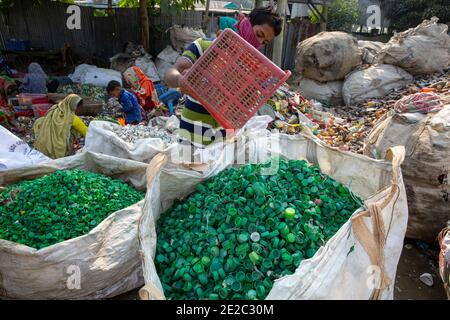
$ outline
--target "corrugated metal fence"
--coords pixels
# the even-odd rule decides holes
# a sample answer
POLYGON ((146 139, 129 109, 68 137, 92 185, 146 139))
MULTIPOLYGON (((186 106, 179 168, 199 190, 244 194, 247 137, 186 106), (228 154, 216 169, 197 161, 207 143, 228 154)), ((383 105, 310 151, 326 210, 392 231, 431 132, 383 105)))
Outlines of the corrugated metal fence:
MULTIPOLYGON (((11 38, 30 40, 33 47, 41 48, 47 50, 57 50, 62 48, 65 43, 69 43, 74 51, 81 56, 96 56, 102 58, 108 58, 122 50, 123 45, 128 41, 138 42, 139 38, 138 13, 136 9, 124 9, 116 10, 115 15, 107 17, 94 17, 94 8, 81 7, 81 30, 69 30, 65 24, 69 16, 66 12, 68 5, 56 2, 46 1, 41 5, 34 5, 30 0, 16 0, 13 8, 0 11, 0 32, 4 40, 11 38)), ((1 43, 3 50, 5 45, 1 43)))
MULTIPOLYGON (((72 50, 81 57, 97 57, 103 59, 107 59, 123 50, 124 44, 129 41, 139 43, 140 31, 138 9, 115 9, 115 14, 111 16, 101 17, 94 16, 95 9, 90 7, 81 7, 81 30, 69 30, 66 26, 66 21, 69 16, 66 12, 68 5, 59 2, 47 1, 41 5, 35 5, 29 0, 16 0, 14 8, 0 11, 0 40, 13 38, 30 40, 33 47, 49 50, 59 50, 68 42, 71 46, 72 50)), ((198 11, 185 11, 174 15, 159 15, 150 17, 150 53, 155 57, 164 47, 170 43, 170 37, 167 29, 174 25, 182 25, 192 27, 201 27, 204 12, 198 11)), ((294 68, 295 49, 299 41, 313 34, 311 27, 305 21, 297 20, 292 20, 288 23, 285 34, 283 61, 283 68, 290 69, 294 68)), ((212 12, 208 26, 207 37, 215 33, 216 20, 212 12)), ((268 46, 263 51, 269 58, 272 54, 272 47, 268 46)), ((0 41, 1 47, 5 49, 4 44, 0 41)))

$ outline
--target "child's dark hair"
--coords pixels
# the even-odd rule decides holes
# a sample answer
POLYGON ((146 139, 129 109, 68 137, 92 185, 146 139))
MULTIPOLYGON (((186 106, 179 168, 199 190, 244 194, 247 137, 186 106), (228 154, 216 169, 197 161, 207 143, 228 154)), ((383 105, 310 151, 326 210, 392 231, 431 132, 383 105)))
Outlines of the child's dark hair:
POLYGON ((106 89, 108 93, 111 93, 114 89, 118 87, 119 87, 120 89, 121 85, 118 81, 115 80, 113 80, 109 82, 106 89))
POLYGON ((282 20, 279 14, 273 12, 272 6, 262 7, 253 9, 250 13, 248 17, 252 25, 262 25, 267 24, 274 29, 275 36, 277 36, 281 33, 282 29, 282 20))

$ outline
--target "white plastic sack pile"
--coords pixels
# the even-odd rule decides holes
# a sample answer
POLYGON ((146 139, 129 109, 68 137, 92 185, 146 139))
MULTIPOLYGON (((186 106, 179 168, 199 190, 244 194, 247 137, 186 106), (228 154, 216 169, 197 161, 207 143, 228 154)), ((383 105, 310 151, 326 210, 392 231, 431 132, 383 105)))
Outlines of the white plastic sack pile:
POLYGON ((307 78, 322 82, 343 80, 347 74, 362 63, 361 54, 356 38, 344 32, 322 32, 317 35, 300 42, 297 47, 296 60, 296 70, 301 73, 307 78))
POLYGON ((386 44, 381 42, 371 41, 359 40, 358 42, 358 46, 362 53, 362 59, 364 64, 372 64, 376 63, 376 59, 377 55, 383 47, 386 44))
POLYGON ((18 168, 32 165, 52 160, 40 152, 30 147, 26 143, 2 126, 0 126, 0 171, 18 168))
POLYGON ((428 74, 438 72, 442 72, 450 63, 450 36, 447 34, 448 30, 448 25, 438 23, 439 19, 434 17, 429 20, 425 20, 417 27, 394 35, 391 39, 382 49, 377 58, 380 63, 390 64, 398 66, 404 69, 413 75, 428 74))
POLYGON ((306 78, 302 78, 299 83, 299 90, 303 97, 307 99, 314 99, 320 102, 330 105, 334 105, 338 106, 343 104, 342 89, 343 85, 343 81, 332 81, 323 83, 313 80, 306 78))
POLYGON ((249 159, 245 162, 258 163, 267 162, 273 155, 280 154, 287 159, 305 159, 321 168, 322 172, 351 188, 352 191, 365 200, 365 207, 357 211, 324 246, 320 248, 313 258, 304 260, 293 275, 286 276, 276 281, 267 299, 392 299, 397 265, 402 250, 408 215, 405 192, 400 168, 404 154, 403 147, 394 148, 392 154, 392 162, 379 161, 351 153, 345 153, 328 147, 318 141, 301 136, 275 135, 266 135, 261 131, 251 134, 247 145, 247 151, 230 155, 224 152, 217 160, 202 172, 191 170, 166 162, 165 155, 157 155, 149 165, 147 173, 148 185, 142 219, 139 228, 139 237, 143 255, 143 272, 146 285, 139 291, 142 299, 164 299, 164 294, 154 264, 157 235, 155 231, 156 220, 172 205, 174 200, 185 197, 194 191, 195 186, 236 163, 234 156, 239 159, 249 159), (370 282, 374 267, 380 276, 373 287, 370 282))
POLYGON ((407 233, 408 237, 434 243, 440 230, 450 218, 450 105, 446 105, 440 112, 426 115, 419 113, 404 113, 385 116, 375 125, 365 143, 364 154, 375 158, 383 158, 388 149, 396 145, 404 145, 406 149, 406 157, 402 169, 408 198, 409 212, 409 221, 407 233))
POLYGON ((141 69, 144 73, 147 76, 154 82, 160 81, 161 79, 158 74, 158 72, 155 64, 152 60, 150 54, 143 55, 145 56, 140 57, 135 60, 135 65, 141 69))
POLYGON ((375 65, 363 70, 355 71, 349 74, 344 81, 343 90, 343 98, 346 105, 352 105, 369 99, 385 97, 392 89, 399 89, 413 82, 413 77, 401 68, 390 65, 375 65))
POLYGON ((155 62, 155 63, 159 77, 162 81, 165 77, 165 72, 174 65, 178 58, 181 54, 175 50, 170 46, 166 46, 166 48, 159 53, 155 62))
MULTIPOLYGON (((139 287, 143 284, 138 238, 138 221, 141 217, 143 200, 134 205, 113 213, 87 234, 39 250, 23 245, 0 239, 0 298, 17 299, 100 299, 112 297, 139 287)), ((146 164, 87 152, 80 154, 25 168, 2 172, 0 176, 0 185, 4 186, 13 183, 42 176, 61 169, 82 169, 103 174, 129 183, 139 190, 146 190, 146 164)))
POLYGON ((176 148, 177 143, 167 145, 159 138, 153 138, 139 139, 133 144, 126 142, 113 131, 121 126, 107 121, 92 121, 89 125, 85 141, 84 150, 114 156, 120 158, 133 160, 148 163, 157 153, 170 153, 171 149, 176 148))
POLYGON ((200 38, 205 38, 205 35, 202 30, 190 27, 176 25, 169 28, 171 44, 177 51, 181 52, 185 50, 187 46, 196 40, 200 38))
POLYGON ((117 81, 122 85, 122 77, 121 73, 115 70, 109 69, 99 68, 93 65, 81 64, 76 67, 73 74, 69 75, 69 77, 73 82, 77 83, 86 84, 90 84, 102 87, 106 87, 109 82, 113 80, 117 81))

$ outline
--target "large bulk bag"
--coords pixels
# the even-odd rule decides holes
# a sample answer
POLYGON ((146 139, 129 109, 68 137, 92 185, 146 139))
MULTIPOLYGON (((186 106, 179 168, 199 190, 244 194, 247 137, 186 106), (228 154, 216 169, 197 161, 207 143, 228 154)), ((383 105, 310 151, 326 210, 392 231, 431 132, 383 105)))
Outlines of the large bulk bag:
POLYGON ((92 121, 89 126, 85 141, 85 150, 117 157, 127 159, 148 163, 155 155, 161 152, 168 152, 175 147, 176 147, 177 143, 168 144, 168 145, 159 138, 152 138, 140 139, 132 144, 125 141, 118 136, 113 130, 121 127, 120 126, 111 122, 105 121, 92 121))
MULTIPOLYGON (((0 298, 11 299, 100 299, 112 297, 139 287, 143 284, 138 238, 138 222, 142 213, 143 200, 134 205, 113 213, 87 234, 37 250, 27 246, 0 239, 0 298)), ((139 190, 146 190, 146 164, 88 152, 84 153, 14 170, 5 171, 0 174, 0 185, 2 186, 28 179, 33 179, 63 169, 82 169, 103 174, 110 177, 120 179, 132 185, 139 190)))
POLYGON ((339 80, 343 80, 347 74, 362 63, 362 56, 356 38, 344 32, 322 32, 317 35, 300 42, 297 47, 296 64, 296 70, 300 72, 307 78, 322 82, 334 81, 339 80))
POLYGON ((383 158, 387 150, 396 145, 404 145, 406 149, 406 156, 402 168, 408 197, 409 213, 409 220, 407 236, 411 238, 424 240, 431 243, 435 243, 437 235, 441 229, 447 222, 450 216, 450 185, 449 181, 450 171, 450 104, 437 113, 430 113, 426 115, 419 113, 388 114, 377 123, 370 133, 364 147, 364 154, 376 158, 383 158))
POLYGON ((299 92, 307 99, 314 99, 320 102, 324 103, 328 105, 334 105, 338 106, 343 104, 342 89, 343 85, 343 81, 332 81, 323 83, 313 80, 306 78, 302 78, 299 83, 299 92))
POLYGON ((360 49, 362 53, 362 59, 364 64, 373 64, 376 62, 376 58, 378 53, 383 47, 385 44, 381 42, 374 41, 358 40, 358 46, 360 49))
POLYGON ((413 75, 428 74, 438 72, 442 72, 450 63, 450 36, 447 34, 448 30, 448 25, 438 23, 439 19, 434 17, 429 20, 424 20, 421 24, 416 27, 400 33, 395 34, 379 53, 377 59, 381 63, 396 65, 404 69, 413 75))
POLYGON ((363 70, 354 71, 347 76, 344 82, 343 89, 343 97, 344 101, 347 106, 362 102, 368 99, 381 98, 387 95, 392 90, 404 87, 413 82, 413 77, 407 72, 400 68, 390 65, 382 64, 384 65, 375 65, 363 70))
MULTIPOLYGON (((168 144, 159 138, 153 138, 139 139, 133 144, 126 142, 113 131, 121 126, 105 121, 92 121, 89 126, 86 137, 84 149, 89 151, 142 162, 149 163, 154 156, 159 153, 166 153, 172 161, 180 162, 186 160, 188 155, 187 153, 191 146, 181 145, 176 142, 168 144)), ((236 133, 235 137, 239 137, 245 132, 265 129, 272 120, 269 116, 254 116, 236 133)), ((212 145, 202 149, 195 150, 194 159, 199 162, 207 162, 211 159, 215 159, 217 152, 221 153, 221 149, 217 150, 216 145, 212 145)), ((175 123, 169 124, 171 118, 159 117, 152 119, 152 124, 159 127, 171 127, 168 131, 173 131, 178 128, 175 123)))
POLYGON ((330 148, 316 139, 303 136, 271 135, 266 136, 260 132, 255 133, 248 141, 244 152, 238 145, 234 161, 225 160, 225 154, 216 162, 201 172, 187 169, 166 161, 166 156, 161 154, 156 156, 149 165, 147 173, 148 185, 142 219, 139 226, 139 237, 141 245, 145 286, 139 291, 142 299, 164 299, 164 294, 154 264, 157 235, 155 229, 156 222, 160 215, 172 205, 175 199, 179 199, 192 193, 197 184, 204 181, 236 163, 257 163, 266 162, 277 154, 288 159, 305 159, 321 168, 322 172, 351 188, 353 192, 365 200, 365 207, 357 211, 324 246, 320 248, 313 258, 302 261, 295 274, 283 277, 276 281, 267 299, 392 299, 397 265, 402 250, 408 215, 405 192, 400 168, 404 154, 403 147, 393 148, 389 158, 392 162, 375 160, 359 155, 330 148), (377 278, 372 276, 374 272, 381 276, 377 278), (375 280, 373 286, 371 280, 375 280))

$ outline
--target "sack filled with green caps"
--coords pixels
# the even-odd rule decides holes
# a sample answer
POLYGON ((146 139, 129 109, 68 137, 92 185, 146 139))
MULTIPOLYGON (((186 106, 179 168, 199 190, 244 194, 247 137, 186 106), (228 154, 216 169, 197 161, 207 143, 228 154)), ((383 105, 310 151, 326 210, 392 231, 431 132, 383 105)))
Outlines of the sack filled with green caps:
POLYGON ((175 201, 174 205, 160 216, 156 231, 158 236, 155 263, 167 299, 265 299, 277 278, 293 274, 303 259, 313 257, 317 250, 324 245, 362 204, 361 200, 340 183, 321 173, 319 168, 308 164, 303 160, 280 160, 277 172, 271 175, 261 175, 262 168, 267 168, 272 164, 248 164, 235 168, 226 169, 204 182, 197 185, 194 193, 181 201, 175 201))
POLYGON ((254 149, 257 154, 245 163, 231 163, 228 157, 219 157, 217 162, 203 168, 166 162, 164 155, 156 156, 149 165, 150 174, 143 215, 139 227, 145 285, 140 291, 141 299, 248 299, 391 299, 393 282, 405 232, 407 217, 406 195, 400 169, 405 150, 400 147, 395 149, 389 161, 378 161, 330 148, 315 140, 303 136, 291 137, 281 135, 276 142, 272 136, 250 139, 248 143, 258 147, 244 150, 248 156, 254 149), (380 267, 380 286, 367 286, 367 269, 380 267), (280 153, 265 155, 272 144, 278 142, 280 153))
POLYGON ((142 284, 142 274, 137 233, 138 222, 141 216, 146 180, 146 164, 87 152, 20 169, 4 171, 0 177, 0 185, 4 186, 0 193, 0 273, 3 281, 0 287, 0 298, 17 299, 93 299, 108 298, 133 289, 142 284))

